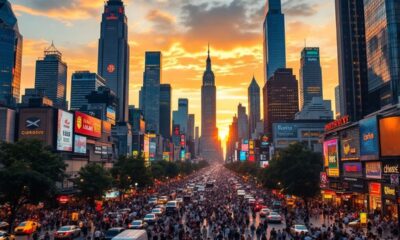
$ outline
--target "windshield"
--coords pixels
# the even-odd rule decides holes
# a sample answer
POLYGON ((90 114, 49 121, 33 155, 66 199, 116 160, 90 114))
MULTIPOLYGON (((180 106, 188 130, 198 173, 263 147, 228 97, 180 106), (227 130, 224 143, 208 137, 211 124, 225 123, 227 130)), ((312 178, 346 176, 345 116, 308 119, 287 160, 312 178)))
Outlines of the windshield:
POLYGON ((304 226, 300 225, 295 227, 299 230, 306 230, 308 229, 304 226))
POLYGON ((69 231, 72 227, 67 226, 69 227, 65 226, 63 227, 62 227, 58 230, 61 231, 69 231))
POLYGON ((23 222, 18 225, 19 226, 23 227, 26 226, 27 222, 23 222))

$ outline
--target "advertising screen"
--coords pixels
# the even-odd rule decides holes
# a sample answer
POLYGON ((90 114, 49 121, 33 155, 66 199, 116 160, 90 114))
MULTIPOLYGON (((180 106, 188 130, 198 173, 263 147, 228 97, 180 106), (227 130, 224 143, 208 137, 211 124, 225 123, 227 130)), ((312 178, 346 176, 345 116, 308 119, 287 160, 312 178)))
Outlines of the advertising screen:
POLYGON ((396 116, 395 117, 391 117, 380 119, 379 123, 380 135, 380 139, 381 155, 385 157, 393 157, 400 156, 400 127, 399 129, 400 123, 400 117, 396 116))
POLYGON ((58 110, 57 131, 57 150, 60 151, 66 151, 70 152, 72 151, 73 143, 73 114, 70 113, 62 110, 58 110))
POLYGON ((297 125, 288 123, 281 123, 276 125, 276 129, 277 137, 280 138, 297 138, 298 136, 297 125))
POLYGON ((87 142, 87 138, 83 136, 77 135, 75 135, 74 146, 74 152, 80 154, 86 154, 87 142))
POLYGON ((101 120, 88 115, 80 112, 75 112, 75 133, 78 134, 89 136, 97 138, 101 137, 102 132, 101 131, 102 124, 101 120))
POLYGON ((381 179, 382 173, 382 171, 381 162, 368 162, 365 164, 366 174, 366 178, 371 179, 381 179))
POLYGON ((328 168, 328 176, 334 177, 338 177, 339 175, 339 170, 338 151, 338 140, 336 139, 332 139, 324 142, 324 154, 325 164, 328 168))
POLYGON ((46 145, 53 146, 54 142, 54 136, 55 136, 54 132, 56 129, 54 125, 54 110, 49 108, 25 108, 20 110, 19 123, 19 130, 18 134, 19 139, 37 139, 41 141, 46 145))
POLYGON ((345 162, 347 163, 343 163, 343 175, 347 177, 362 177, 362 167, 361 162, 345 162))
POLYGON ((341 142, 341 150, 340 148, 341 154, 341 159, 342 161, 353 160, 359 160, 360 156, 359 150, 360 140, 359 129, 357 128, 351 128, 351 129, 344 131, 343 130, 340 134, 341 142))
POLYGON ((363 160, 377 160, 379 157, 379 145, 378 136, 377 121, 376 117, 371 117, 373 118, 364 119, 360 121, 359 120, 360 140, 360 159, 363 160))
POLYGON ((260 167, 263 168, 267 168, 269 165, 269 161, 260 161, 260 167))
POLYGON ((240 159, 239 157, 240 161, 246 161, 247 159, 247 153, 243 151, 240 151, 240 159))
POLYGON ((114 109, 110 107, 107 107, 106 114, 107 121, 113 125, 115 125, 116 119, 116 113, 114 109))
POLYGON ((145 160, 147 163, 149 160, 150 144, 150 139, 147 134, 145 134, 144 139, 144 150, 143 148, 144 154, 143 152, 145 160))

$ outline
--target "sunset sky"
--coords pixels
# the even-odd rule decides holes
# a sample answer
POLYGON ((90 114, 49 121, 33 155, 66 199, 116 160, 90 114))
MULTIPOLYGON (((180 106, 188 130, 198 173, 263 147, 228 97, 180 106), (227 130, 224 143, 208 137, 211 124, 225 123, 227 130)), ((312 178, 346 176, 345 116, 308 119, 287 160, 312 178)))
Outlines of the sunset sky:
MULTIPOLYGON (((254 74, 261 88, 264 84, 263 74, 262 29, 265 0, 124 0, 129 23, 129 39, 131 55, 130 64, 130 103, 138 106, 138 92, 143 80, 144 51, 158 50, 163 52, 163 83, 171 83, 173 90, 173 111, 177 106, 177 98, 189 98, 189 112, 196 114, 196 127, 201 123, 200 92, 207 51, 207 42, 211 44, 211 53, 217 88, 217 117, 220 136, 225 137, 239 102, 247 106, 247 88, 254 74)), ((34 85, 35 60, 43 55, 43 51, 53 40, 56 46, 63 54, 63 59, 68 65, 68 100, 69 96, 71 75, 74 71, 81 70, 97 71, 97 51, 104 0, 10 0, 19 22, 20 31, 24 37, 23 54, 22 85, 21 96, 25 89, 34 85)), ((324 97, 332 100, 334 109, 334 89, 338 80, 334 0, 282 0, 283 10, 285 14, 286 34, 287 67, 292 67, 298 79, 299 71, 300 53, 306 42, 309 47, 317 46, 321 48, 321 63, 323 71, 324 97)))

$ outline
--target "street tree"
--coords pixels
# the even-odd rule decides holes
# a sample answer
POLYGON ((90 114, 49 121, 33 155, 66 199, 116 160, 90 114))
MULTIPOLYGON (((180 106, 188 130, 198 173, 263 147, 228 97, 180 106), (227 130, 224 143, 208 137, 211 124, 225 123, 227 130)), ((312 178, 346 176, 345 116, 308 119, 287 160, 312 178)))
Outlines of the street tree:
POLYGON ((20 208, 27 204, 37 204, 40 202, 50 202, 55 196, 57 192, 56 183, 62 181, 63 179, 66 166, 63 161, 58 155, 53 153, 50 148, 45 146, 40 140, 29 140, 25 139, 14 143, 0 142, 0 203, 10 205, 10 213, 9 218, 10 228, 12 228, 16 215, 20 208))

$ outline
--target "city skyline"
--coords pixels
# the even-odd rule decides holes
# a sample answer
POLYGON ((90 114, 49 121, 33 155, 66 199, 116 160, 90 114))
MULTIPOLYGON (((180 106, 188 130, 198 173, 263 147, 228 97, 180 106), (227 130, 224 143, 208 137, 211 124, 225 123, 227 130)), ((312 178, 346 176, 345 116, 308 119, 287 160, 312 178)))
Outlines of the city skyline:
MULTIPOLYGON (((217 125, 221 136, 226 136, 232 115, 236 112, 236 107, 239 102, 247 102, 247 80, 254 74, 258 82, 262 87, 263 71, 262 42, 262 23, 265 1, 218 1, 217 5, 211 5, 201 1, 185 3, 175 0, 179 4, 169 4, 165 1, 136 1, 133 6, 132 1, 125 0, 129 29, 129 41, 131 49, 130 68, 130 104, 138 105, 138 94, 142 81, 144 54, 146 50, 162 51, 164 57, 163 82, 172 84, 172 109, 176 109, 177 99, 190 97, 191 105, 189 112, 195 114, 197 123, 201 123, 200 89, 206 51, 206 43, 210 42, 214 65, 218 95, 217 110, 217 125), (235 18, 242 28, 238 30, 231 25, 235 18), (217 31, 222 28, 226 30, 227 37, 217 31), (226 15, 233 18, 223 19, 219 15, 226 15), (208 19, 199 24, 198 19, 208 19), (172 9, 171 5, 181 6, 172 9), (212 26, 211 21, 219 23, 212 26)), ((71 74, 78 70, 96 71, 99 25, 103 8, 103 1, 93 1, 89 4, 82 1, 72 1, 73 3, 57 3, 39 4, 32 1, 10 0, 19 20, 20 30, 25 37, 24 44, 21 95, 25 88, 32 87, 34 78, 34 61, 40 56, 44 48, 49 46, 51 41, 55 41, 69 67, 68 76, 68 98, 71 86, 71 74), (40 29, 41 24, 46 24, 46 28, 40 29)), ((286 24, 287 67, 294 67, 294 74, 298 77, 299 54, 304 45, 304 39, 307 39, 307 45, 319 46, 321 50, 321 63, 323 71, 324 98, 334 100, 333 87, 337 85, 336 34, 329 30, 335 28, 334 3, 314 1, 282 1, 286 24), (321 24, 309 27, 317 21, 321 24), (324 37, 320 32, 326 32, 324 37)))

